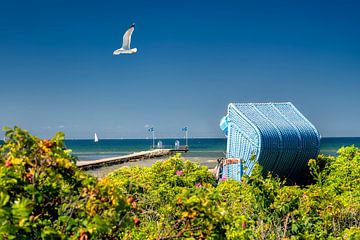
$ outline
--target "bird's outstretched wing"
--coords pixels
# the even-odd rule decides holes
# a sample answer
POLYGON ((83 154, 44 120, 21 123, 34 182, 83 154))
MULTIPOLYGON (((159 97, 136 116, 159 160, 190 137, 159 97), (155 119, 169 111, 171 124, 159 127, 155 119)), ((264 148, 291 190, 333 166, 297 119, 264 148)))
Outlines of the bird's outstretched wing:
POLYGON ((128 50, 130 49, 131 37, 135 27, 135 24, 132 24, 129 28, 125 33, 123 36, 123 41, 122 48, 128 50))

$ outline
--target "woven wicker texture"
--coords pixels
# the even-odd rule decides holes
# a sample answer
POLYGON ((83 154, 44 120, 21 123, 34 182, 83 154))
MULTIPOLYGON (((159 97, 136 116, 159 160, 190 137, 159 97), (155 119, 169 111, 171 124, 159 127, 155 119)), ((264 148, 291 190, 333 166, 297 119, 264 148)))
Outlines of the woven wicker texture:
POLYGON ((296 109, 292 103, 289 102, 285 103, 231 103, 228 107, 228 123, 227 158, 237 158, 243 160, 243 166, 239 167, 240 163, 225 166, 223 174, 230 178, 239 180, 243 174, 250 175, 255 163, 258 162, 262 165, 265 172, 270 171, 277 175, 289 178, 300 178, 307 166, 307 161, 311 158, 316 158, 318 154, 320 146, 320 134, 312 124, 296 109), (251 156, 255 156, 255 161, 250 160, 251 156))

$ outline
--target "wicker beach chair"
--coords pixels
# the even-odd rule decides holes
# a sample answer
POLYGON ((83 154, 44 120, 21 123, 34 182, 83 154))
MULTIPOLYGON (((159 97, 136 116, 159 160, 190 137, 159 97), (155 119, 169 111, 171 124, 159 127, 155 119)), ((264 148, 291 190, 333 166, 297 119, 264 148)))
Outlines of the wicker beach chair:
POLYGON ((221 121, 221 129, 226 129, 227 135, 227 150, 226 157, 232 159, 243 159, 238 163, 239 167, 234 164, 228 164, 229 167, 223 167, 222 175, 238 180, 245 174, 250 176, 256 162, 262 166, 265 172, 270 171, 279 176, 283 176, 292 179, 300 179, 307 169, 307 163, 309 159, 317 157, 320 147, 320 135, 316 128, 298 111, 292 103, 288 102, 284 103, 233 103, 229 104, 226 119, 221 121))

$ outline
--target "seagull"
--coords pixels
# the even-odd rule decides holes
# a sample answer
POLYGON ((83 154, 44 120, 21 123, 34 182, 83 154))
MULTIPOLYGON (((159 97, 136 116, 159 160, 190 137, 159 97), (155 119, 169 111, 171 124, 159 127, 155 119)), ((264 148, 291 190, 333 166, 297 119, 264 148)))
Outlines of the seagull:
POLYGON ((123 36, 123 41, 122 46, 121 48, 114 51, 113 54, 113 55, 128 54, 136 53, 137 52, 137 48, 132 48, 131 50, 130 46, 131 40, 131 36, 134 30, 135 26, 135 24, 132 24, 129 28, 125 33, 123 36))

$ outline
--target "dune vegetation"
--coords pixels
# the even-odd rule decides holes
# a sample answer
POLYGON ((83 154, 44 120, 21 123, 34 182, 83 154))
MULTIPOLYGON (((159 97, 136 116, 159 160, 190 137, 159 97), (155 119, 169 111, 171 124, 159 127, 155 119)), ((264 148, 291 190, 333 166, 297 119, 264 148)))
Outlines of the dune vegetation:
POLYGON ((312 177, 311 185, 288 185, 285 180, 268 174, 263 174, 260 166, 256 167, 251 176, 244 177, 242 181, 224 180, 218 182, 207 168, 188 161, 184 161, 177 155, 146 168, 132 167, 124 167, 99 180, 76 167, 76 159, 65 147, 62 133, 58 133, 51 139, 40 139, 19 128, 6 129, 7 140, 0 147, 0 239, 192 239, 360 239, 360 149, 353 146, 344 147, 338 150, 338 156, 320 156, 316 159, 308 160, 309 170, 312 177))

